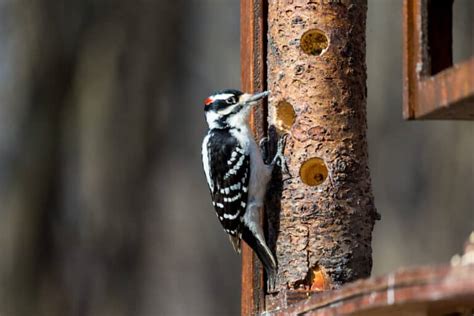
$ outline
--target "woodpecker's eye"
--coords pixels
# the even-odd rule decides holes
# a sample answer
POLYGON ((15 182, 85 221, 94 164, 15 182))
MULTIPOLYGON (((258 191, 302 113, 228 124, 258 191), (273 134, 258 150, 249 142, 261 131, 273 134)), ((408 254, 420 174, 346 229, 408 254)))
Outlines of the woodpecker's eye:
POLYGON ((236 102, 236 98, 234 97, 230 97, 226 99, 226 103, 229 104, 235 104, 236 102))

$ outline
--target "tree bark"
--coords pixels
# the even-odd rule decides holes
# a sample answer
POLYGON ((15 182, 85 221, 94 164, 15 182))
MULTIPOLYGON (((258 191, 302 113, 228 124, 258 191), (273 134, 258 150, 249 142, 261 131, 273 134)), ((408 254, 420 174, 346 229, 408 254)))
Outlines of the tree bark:
POLYGON ((269 122, 282 132, 289 133, 285 154, 292 178, 283 182, 280 201, 274 198, 270 210, 270 237, 274 240, 279 268, 279 281, 277 288, 282 292, 294 290, 316 291, 335 288, 341 285, 370 275, 372 264, 371 236, 375 220, 379 217, 374 205, 367 159, 366 125, 366 99, 365 30, 367 1, 311 1, 269 1, 268 16, 268 86, 272 92, 269 102, 269 122))

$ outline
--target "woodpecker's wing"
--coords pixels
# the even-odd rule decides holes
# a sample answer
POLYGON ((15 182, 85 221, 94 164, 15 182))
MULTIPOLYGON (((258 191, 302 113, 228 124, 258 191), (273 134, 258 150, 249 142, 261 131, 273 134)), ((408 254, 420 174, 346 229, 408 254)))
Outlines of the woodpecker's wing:
POLYGON ((247 205, 248 191, 248 187, 250 175, 250 157, 240 145, 237 139, 231 135, 228 130, 211 130, 208 135, 206 149, 203 148, 203 156, 207 155, 209 170, 206 171, 214 207, 217 213, 219 219, 225 231, 233 237, 238 237, 231 239, 233 245, 238 251, 240 248, 240 243, 237 239, 241 238, 241 217, 244 213, 247 205))

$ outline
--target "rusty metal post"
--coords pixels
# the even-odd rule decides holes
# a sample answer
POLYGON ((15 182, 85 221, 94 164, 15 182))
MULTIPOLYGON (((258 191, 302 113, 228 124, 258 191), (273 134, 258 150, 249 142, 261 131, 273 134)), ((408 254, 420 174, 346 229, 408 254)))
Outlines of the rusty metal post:
MULTIPOLYGON (((270 0, 268 8, 268 88, 272 91, 269 102, 269 123, 276 126, 280 131, 289 133, 286 153, 292 178, 283 183, 280 216, 272 216, 271 235, 276 235, 276 251, 279 268, 277 289, 283 294, 331 289, 351 281, 369 276, 372 268, 372 256, 371 239, 374 223, 378 216, 372 195, 367 153, 366 132, 366 102, 365 27, 367 7, 367 0, 316 0, 312 1, 294 0, 270 0)), ((281 307, 281 300, 275 305, 281 307)))
MULTIPOLYGON (((266 83, 265 64, 266 60, 264 43, 266 37, 264 0, 241 0, 241 82, 242 90, 246 92, 252 92, 263 91, 266 87, 266 83)), ((263 271, 257 262, 257 258, 250 248, 244 242, 242 245, 242 280, 241 303, 241 314, 244 316, 257 314, 264 310, 263 271)), ((256 107, 250 118, 253 131, 257 139, 263 138, 266 127, 266 106, 264 107, 256 107)))

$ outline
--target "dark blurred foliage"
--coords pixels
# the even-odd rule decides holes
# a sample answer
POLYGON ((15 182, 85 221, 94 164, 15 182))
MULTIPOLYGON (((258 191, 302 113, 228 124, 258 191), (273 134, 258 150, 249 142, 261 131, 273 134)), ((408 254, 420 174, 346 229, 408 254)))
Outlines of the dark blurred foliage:
MULTIPOLYGON (((239 1, 209 0, 174 1, 76 0, 55 1, 2 0, 0 9, 0 316, 33 315, 238 315, 240 258, 234 254, 212 211, 200 161, 200 142, 205 131, 201 102, 212 90, 239 86, 239 1)), ((404 122, 401 117, 401 1, 373 0, 369 2, 368 40, 369 104, 369 147, 374 193, 382 221, 377 222, 374 239, 374 267, 377 274, 407 265, 447 262, 452 254, 459 252, 474 223, 473 126, 471 122, 404 122)), ((455 0, 468 10, 457 10, 455 48, 461 59, 473 48, 472 33, 473 4, 470 0, 455 0)))

